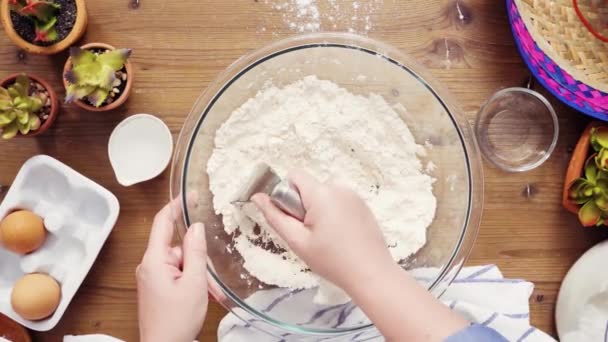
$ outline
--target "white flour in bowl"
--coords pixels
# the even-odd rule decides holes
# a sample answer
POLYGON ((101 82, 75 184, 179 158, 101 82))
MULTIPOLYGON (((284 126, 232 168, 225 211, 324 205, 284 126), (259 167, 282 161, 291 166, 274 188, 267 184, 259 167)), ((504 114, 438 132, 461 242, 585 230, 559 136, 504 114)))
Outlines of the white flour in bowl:
POLYGON ((348 297, 308 270, 307 265, 295 255, 267 224, 255 205, 249 203, 242 207, 229 204, 243 182, 247 180, 256 164, 266 162, 283 176, 292 168, 304 168, 322 181, 338 180, 351 187, 365 200, 377 218, 390 250, 396 261, 403 260, 417 251, 426 243, 426 230, 434 218, 436 203, 432 190, 433 179, 424 172, 419 157, 425 154, 424 147, 417 144, 405 123, 381 96, 372 93, 368 97, 353 94, 331 82, 309 76, 283 88, 271 87, 262 90, 233 112, 227 121, 216 132, 214 149, 207 166, 215 211, 223 216, 225 231, 229 234, 235 234, 234 246, 244 259, 244 266, 252 275, 263 283, 296 289, 321 286, 315 302, 322 304, 334 304, 347 301, 348 297), (266 248, 271 242, 276 248, 271 252, 266 248))

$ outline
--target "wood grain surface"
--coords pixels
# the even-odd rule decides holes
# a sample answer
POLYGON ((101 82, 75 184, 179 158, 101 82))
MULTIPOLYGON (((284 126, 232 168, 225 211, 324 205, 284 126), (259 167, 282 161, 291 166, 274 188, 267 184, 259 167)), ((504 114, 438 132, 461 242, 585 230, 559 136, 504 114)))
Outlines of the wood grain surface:
MULTIPOLYGON (((203 89, 229 64, 245 53, 275 40, 295 34, 273 4, 290 2, 286 0, 186 0, 178 1, 154 0, 88 0, 90 22, 83 43, 97 41, 134 49, 132 60, 136 73, 133 95, 125 106, 111 113, 87 113, 71 105, 64 105, 57 121, 47 134, 36 139, 18 139, 0 142, 0 192, 6 191, 23 162, 37 154, 47 154, 60 160, 112 191, 120 199, 121 211, 119 221, 91 271, 58 326, 50 332, 33 334, 36 341, 59 341, 64 334, 107 333, 128 341, 136 341, 138 336, 134 271, 144 251, 153 215, 169 198, 169 171, 153 181, 127 188, 120 186, 115 179, 107 155, 108 136, 115 125, 129 115, 144 112, 156 114, 164 120, 176 137, 194 101, 203 89)), ((559 143, 551 159, 535 171, 510 175, 485 165, 486 187, 484 216, 478 240, 468 263, 472 265, 493 263, 499 265, 507 277, 526 279, 535 282, 536 288, 531 298, 532 324, 554 335, 554 307, 561 281, 570 266, 585 250, 608 236, 607 229, 582 229, 573 216, 559 207, 562 182, 571 150, 588 119, 547 96, 556 109, 561 127, 559 143)), ((452 91, 472 122, 481 103, 494 92, 502 88, 523 85, 529 74, 516 49, 509 29, 504 2, 495 0, 419 0, 415 1, 381 0, 363 1, 374 5, 369 36, 394 45, 411 54, 430 69, 432 74, 452 91)), ((27 55, 11 44, 4 34, 0 32, 0 76, 22 71, 34 73, 46 78, 60 94, 64 94, 60 74, 67 54, 50 57, 27 55)), ((200 340, 215 341, 218 322, 226 312, 220 307, 212 304, 200 340)), ((348 15, 352 2, 338 1, 344 4, 342 11, 348 15)), ((349 24, 340 22, 334 30, 346 30, 349 24)))

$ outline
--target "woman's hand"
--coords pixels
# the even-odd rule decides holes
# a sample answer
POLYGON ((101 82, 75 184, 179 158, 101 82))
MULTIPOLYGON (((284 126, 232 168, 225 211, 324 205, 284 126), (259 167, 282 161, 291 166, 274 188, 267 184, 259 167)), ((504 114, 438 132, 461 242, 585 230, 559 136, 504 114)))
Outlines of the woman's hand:
POLYGON ((366 282, 370 277, 374 277, 380 267, 394 264, 376 220, 368 206, 353 190, 337 185, 323 185, 307 173, 297 172, 288 177, 299 190, 306 212, 305 221, 301 222, 287 215, 273 205, 268 196, 263 194, 256 194, 252 199, 264 214, 267 221, 303 261, 317 274, 348 291, 354 284, 366 282))
POLYGON ((467 321, 442 304, 412 278, 393 260, 374 216, 361 198, 351 190, 337 185, 323 185, 306 173, 296 173, 289 178, 299 190, 306 212, 304 223, 285 214, 272 203, 267 195, 256 194, 252 199, 260 208, 268 222, 293 250, 316 273, 344 289, 376 325, 387 341, 442 341, 468 325, 467 321))
POLYGON ((163 208, 155 217, 150 236, 148 247, 141 263, 136 269, 138 296, 138 303, 140 334, 140 340, 144 342, 162 341, 183 342, 191 342, 195 340, 202 327, 207 311, 208 304, 207 283, 207 253, 204 227, 202 223, 197 223, 191 226, 184 238, 183 247, 171 247, 174 228, 174 218, 181 216, 175 213, 181 212, 179 201, 175 200, 163 208))

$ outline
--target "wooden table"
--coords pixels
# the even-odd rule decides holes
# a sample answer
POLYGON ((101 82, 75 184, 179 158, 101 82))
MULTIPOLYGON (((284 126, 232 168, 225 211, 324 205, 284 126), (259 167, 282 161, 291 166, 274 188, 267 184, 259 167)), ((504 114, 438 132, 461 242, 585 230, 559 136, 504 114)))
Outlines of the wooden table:
MULTIPOLYGON (((138 339, 134 270, 143 253, 153 215, 169 198, 169 171, 153 181, 127 188, 120 186, 115 179, 107 157, 107 141, 112 128, 124 118, 135 113, 150 112, 162 117, 176 137, 195 99, 216 75, 241 55, 270 42, 293 34, 279 11, 271 5, 287 0, 187 0, 176 2, 161 0, 89 0, 89 29, 84 42, 100 41, 134 49, 132 60, 137 71, 134 91, 127 105, 113 113, 98 114, 84 112, 71 105, 64 105, 58 120, 48 134, 36 139, 16 139, 0 143, 0 182, 2 192, 6 191, 23 162, 37 154, 48 154, 64 162, 116 194, 121 204, 120 218, 96 263, 58 326, 50 332, 33 334, 37 341, 57 341, 65 334, 106 333, 130 341, 138 339)), ((561 187, 570 152, 587 119, 550 97, 558 112, 561 128, 559 144, 551 159, 537 170, 520 174, 508 174, 486 166, 486 191, 484 217, 481 230, 469 264, 497 263, 508 277, 523 278, 534 282, 537 286, 531 300, 532 324, 554 335, 554 307, 561 280, 572 263, 589 247, 608 236, 608 230, 580 228, 574 216, 563 211, 560 205, 561 187)), ((454 93, 472 122, 481 102, 498 89, 523 85, 529 74, 515 47, 502 1, 470 0, 436 0, 420 1, 376 0, 369 36, 394 45, 413 55, 454 93)), ((38 74, 49 80, 59 93, 63 94, 60 72, 66 59, 66 53, 51 58, 25 55, 0 33, 0 76, 22 71, 38 74)), ((226 311, 212 304, 201 337, 201 341, 215 341, 218 322, 226 311)), ((343 5, 343 11, 352 11, 351 5, 343 5)), ((338 23, 337 29, 348 28, 342 23, 338 23)))

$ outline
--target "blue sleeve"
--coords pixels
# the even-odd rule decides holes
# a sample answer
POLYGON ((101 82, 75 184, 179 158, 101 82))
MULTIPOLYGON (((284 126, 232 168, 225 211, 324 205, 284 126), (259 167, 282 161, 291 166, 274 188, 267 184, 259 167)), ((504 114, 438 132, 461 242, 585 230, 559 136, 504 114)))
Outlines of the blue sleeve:
POLYGON ((444 342, 474 342, 478 341, 489 342, 507 342, 509 341, 493 329, 485 326, 479 325, 474 324, 466 328, 447 338, 444 342))

